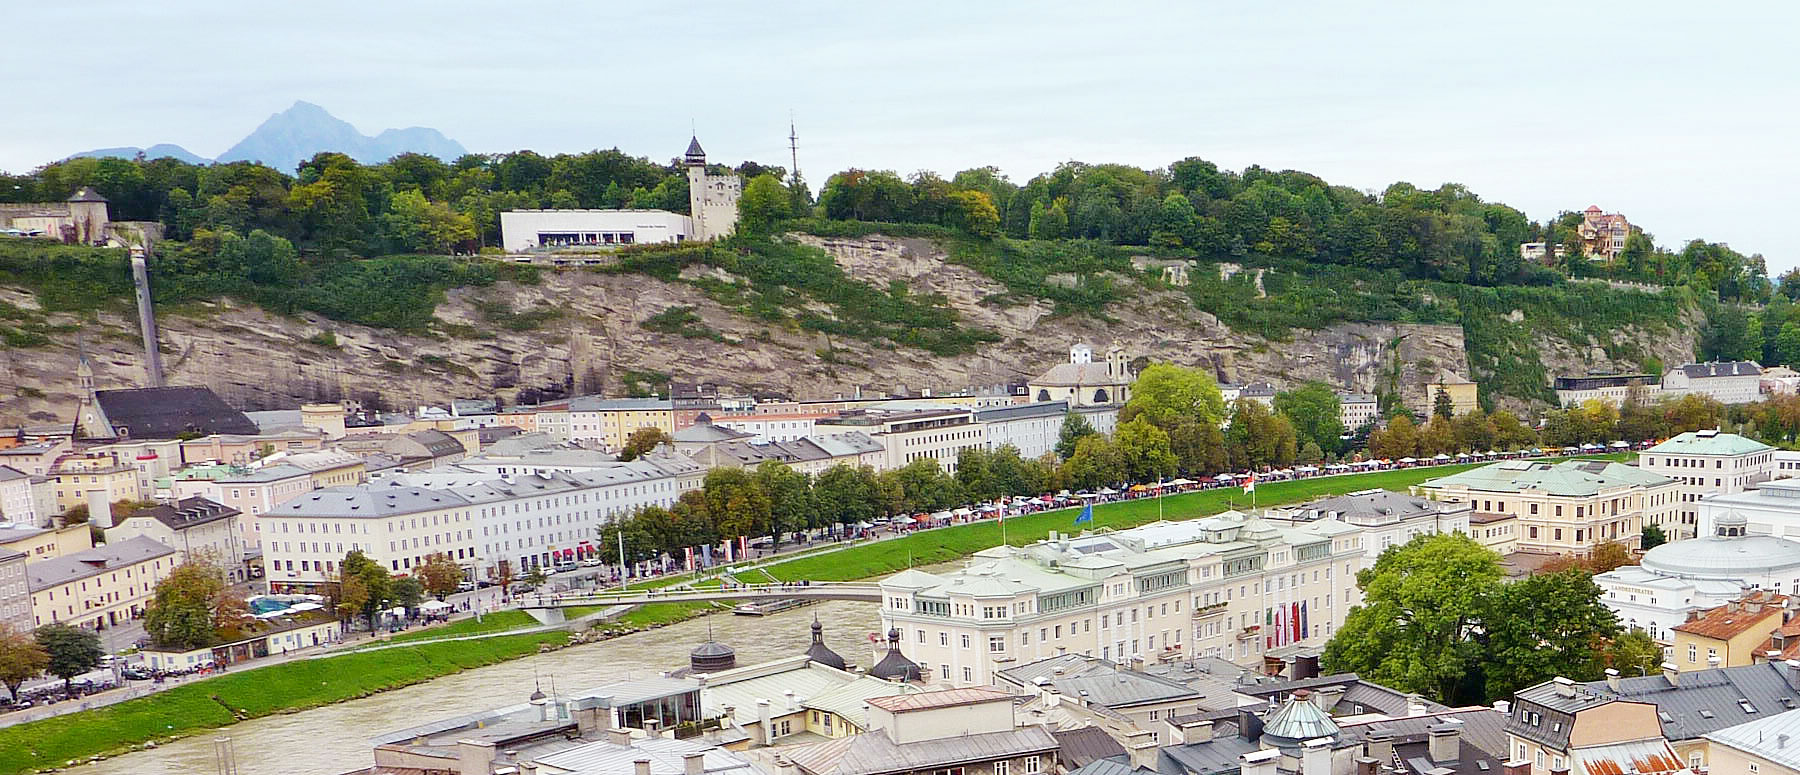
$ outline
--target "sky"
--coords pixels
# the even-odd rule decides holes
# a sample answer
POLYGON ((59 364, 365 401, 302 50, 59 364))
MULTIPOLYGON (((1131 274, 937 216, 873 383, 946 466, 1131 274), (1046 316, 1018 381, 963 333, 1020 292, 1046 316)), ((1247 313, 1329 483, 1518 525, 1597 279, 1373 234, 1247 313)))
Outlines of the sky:
POLYGON ((1800 169, 1794 138, 1800 111, 1800 59, 1792 50, 1800 3, 1586 2, 1054 2, 535 2, 130 2, 86 1, 10 8, 8 41, 0 49, 0 79, 13 94, 0 107, 0 169, 18 173, 88 148, 172 142, 204 156, 216 155, 297 99, 317 103, 369 135, 388 127, 433 126, 477 153, 530 149, 546 154, 614 147, 662 162, 682 152, 692 126, 714 162, 756 161, 787 166, 789 115, 799 131, 799 166, 814 185, 848 167, 941 173, 993 164, 1019 184, 1068 160, 1157 168, 1194 155, 1224 166, 1305 170, 1336 184, 1377 191, 1401 179, 1426 189, 1451 181, 1540 219, 1593 204, 1623 214, 1671 248, 1698 237, 1766 256, 1772 273, 1800 265, 1800 243, 1786 186, 1800 169))

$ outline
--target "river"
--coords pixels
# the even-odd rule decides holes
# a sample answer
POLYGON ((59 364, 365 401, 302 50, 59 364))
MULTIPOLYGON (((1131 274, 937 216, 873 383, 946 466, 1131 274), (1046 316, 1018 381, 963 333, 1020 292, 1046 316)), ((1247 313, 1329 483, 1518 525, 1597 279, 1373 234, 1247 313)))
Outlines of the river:
POLYGON ((815 613, 825 625, 826 643, 850 662, 866 667, 872 663, 868 635, 879 627, 877 606, 869 602, 829 601, 764 617, 715 615, 618 638, 450 675, 417 685, 307 711, 252 720, 157 747, 64 771, 76 775, 212 775, 219 772, 214 741, 222 735, 232 738, 238 775, 335 775, 373 765, 369 736, 483 709, 524 702, 532 689, 534 669, 547 684, 551 679, 565 692, 684 667, 689 650, 706 639, 709 619, 715 639, 736 649, 739 666, 801 653, 810 641, 810 623, 815 613))

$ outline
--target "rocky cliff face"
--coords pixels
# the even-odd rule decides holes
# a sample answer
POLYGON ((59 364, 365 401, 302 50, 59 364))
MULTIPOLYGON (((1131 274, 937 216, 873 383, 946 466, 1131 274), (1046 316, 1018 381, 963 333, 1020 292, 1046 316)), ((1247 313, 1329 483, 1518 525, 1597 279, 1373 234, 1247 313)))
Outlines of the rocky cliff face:
MULTIPOLYGON (((714 303, 689 285, 578 270, 546 272, 540 285, 457 289, 437 313, 454 335, 416 336, 340 323, 313 316, 283 317, 229 301, 161 315, 169 384, 205 384, 242 409, 286 407, 308 400, 352 398, 383 407, 405 407, 457 397, 511 396, 524 387, 619 392, 628 372, 648 372, 806 398, 825 398, 850 393, 856 386, 945 390, 1031 377, 1064 360, 1071 342, 1123 346, 1132 356, 1200 366, 1228 381, 1291 383, 1314 378, 1363 393, 1394 386, 1415 406, 1428 407, 1422 383, 1440 368, 1470 373, 1460 326, 1344 324, 1317 331, 1296 331, 1291 341, 1270 341, 1233 332, 1176 291, 1144 287, 1109 311, 1110 321, 1054 316, 1044 302, 1005 307, 983 301, 1006 291, 999 283, 966 267, 949 264, 929 240, 803 238, 828 251, 855 278, 882 285, 900 280, 918 292, 941 292, 969 324, 996 331, 1002 339, 969 356, 942 357, 752 321, 714 303), (651 332, 639 324, 672 306, 690 306, 724 341, 651 332), (537 328, 518 332, 496 324, 491 311, 497 304, 521 311, 545 304, 562 314, 537 328)), ((46 423, 73 417, 77 339, 72 333, 47 348, 0 351, 0 425, 46 423)), ((101 388, 137 386, 143 377, 135 323, 128 317, 102 314, 96 321, 52 314, 51 323, 80 327, 101 388)), ((1589 368, 1591 354, 1559 341, 1545 341, 1546 366, 1576 371, 1589 368)), ((1667 342, 1641 341, 1637 344, 1672 364, 1688 357, 1667 342)), ((31 294, 0 287, 0 301, 36 310, 31 294)))

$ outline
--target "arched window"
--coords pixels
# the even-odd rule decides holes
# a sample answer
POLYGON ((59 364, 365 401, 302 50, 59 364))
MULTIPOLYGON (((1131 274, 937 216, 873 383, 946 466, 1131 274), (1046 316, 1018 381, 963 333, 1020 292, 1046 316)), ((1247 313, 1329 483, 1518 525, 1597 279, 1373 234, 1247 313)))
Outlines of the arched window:
POLYGON ((1037 396, 1037 402, 1047 402, 1051 400, 1050 394, 1047 389, 1040 389, 1037 396))
POLYGON ((1109 402, 1108 392, 1104 389, 1095 389, 1093 401, 1098 404, 1104 404, 1109 402))

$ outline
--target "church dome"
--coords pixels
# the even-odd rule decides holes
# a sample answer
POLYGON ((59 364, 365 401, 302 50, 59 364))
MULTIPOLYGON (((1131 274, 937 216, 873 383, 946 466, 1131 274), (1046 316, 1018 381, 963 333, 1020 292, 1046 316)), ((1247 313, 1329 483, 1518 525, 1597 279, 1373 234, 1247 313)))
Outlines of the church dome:
POLYGON ((1341 730, 1327 713, 1311 700, 1312 693, 1304 688, 1293 692, 1284 704, 1264 721, 1262 740, 1266 745, 1279 749, 1283 754, 1299 757, 1302 742, 1319 738, 1336 738, 1341 730))
POLYGON ((805 654, 810 661, 840 670, 846 670, 847 664, 844 659, 825 645, 823 641, 822 630, 822 625, 816 616, 811 625, 812 640, 805 654))
POLYGON ((921 680, 921 670, 917 664, 903 655, 899 649, 900 631, 896 627, 888 632, 889 649, 887 653, 868 673, 873 676, 885 680, 897 679, 909 682, 921 680))
POLYGON ((693 649, 690 653, 690 670, 694 673, 709 673, 735 668, 735 649, 723 644, 710 640, 693 649))
POLYGON ((1657 546, 1646 552, 1640 562, 1645 570, 1665 576, 1707 579, 1738 580, 1754 575, 1800 568, 1800 542, 1768 535, 1745 534, 1745 517, 1734 511, 1726 511, 1715 518, 1715 535, 1673 542, 1657 546))

